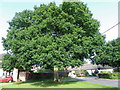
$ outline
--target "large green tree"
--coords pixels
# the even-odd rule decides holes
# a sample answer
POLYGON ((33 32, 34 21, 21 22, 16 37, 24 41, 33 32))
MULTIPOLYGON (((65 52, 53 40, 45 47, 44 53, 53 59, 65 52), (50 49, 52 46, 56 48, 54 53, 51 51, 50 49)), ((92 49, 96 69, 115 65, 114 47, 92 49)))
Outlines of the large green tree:
POLYGON ((95 60, 95 63, 104 65, 108 65, 113 67, 117 67, 118 71, 120 71, 119 69, 120 67, 120 38, 116 38, 118 39, 115 39, 111 41, 107 42, 97 50, 96 49, 96 53, 97 53, 93 59, 94 62, 95 60))
POLYGON ((94 50, 100 46, 104 43, 103 37, 99 32, 99 22, 95 19, 92 16, 92 14, 88 7, 82 2, 63 2, 62 4, 58 6, 57 7, 55 3, 49 3, 48 5, 42 4, 39 7, 35 6, 33 11, 31 10, 25 10, 21 12, 15 14, 14 18, 9 23, 10 26, 8 31, 7 38, 3 38, 3 45, 5 49, 8 53, 14 59, 10 59, 8 60, 12 63, 13 67, 20 69, 29 70, 33 67, 31 66, 36 64, 39 65, 44 68, 62 67, 75 66, 79 66, 83 64, 84 63, 84 59, 87 59, 94 55, 94 50))

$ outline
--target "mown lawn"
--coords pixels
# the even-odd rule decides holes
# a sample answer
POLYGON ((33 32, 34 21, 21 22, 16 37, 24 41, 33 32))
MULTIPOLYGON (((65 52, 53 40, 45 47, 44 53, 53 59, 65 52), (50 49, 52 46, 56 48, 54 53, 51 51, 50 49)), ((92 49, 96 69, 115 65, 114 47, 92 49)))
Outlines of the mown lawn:
POLYGON ((117 87, 113 87, 101 85, 88 82, 82 81, 70 81, 58 82, 54 82, 50 80, 29 80, 31 81, 21 82, 17 82, 9 83, 5 85, 4 84, 6 83, 3 83, 2 88, 115 88, 117 87))

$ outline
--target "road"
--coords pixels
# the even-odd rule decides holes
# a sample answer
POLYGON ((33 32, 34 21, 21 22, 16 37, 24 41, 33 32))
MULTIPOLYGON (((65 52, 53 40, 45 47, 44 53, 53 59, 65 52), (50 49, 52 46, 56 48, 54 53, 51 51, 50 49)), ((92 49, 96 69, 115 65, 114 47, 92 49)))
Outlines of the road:
POLYGON ((82 81, 90 82, 94 83, 104 85, 116 87, 120 87, 120 80, 116 80, 106 79, 99 79, 95 77, 79 77, 73 80, 82 81))

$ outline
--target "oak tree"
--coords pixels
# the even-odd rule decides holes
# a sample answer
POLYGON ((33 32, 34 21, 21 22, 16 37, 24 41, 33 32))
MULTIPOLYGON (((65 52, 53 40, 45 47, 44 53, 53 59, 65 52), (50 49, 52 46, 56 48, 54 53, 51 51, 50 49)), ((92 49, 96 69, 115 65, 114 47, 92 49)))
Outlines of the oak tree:
POLYGON ((39 65, 44 68, 51 68, 56 67, 61 68, 59 67, 79 66, 83 64, 84 63, 84 59, 88 59, 92 56, 94 56, 94 50, 100 46, 104 43, 104 38, 99 32, 99 26, 100 26, 98 21, 92 17, 92 14, 87 5, 82 2, 63 2, 62 4, 58 6, 54 3, 49 3, 48 5, 42 4, 39 6, 34 6, 34 10, 25 10, 21 12, 16 13, 12 20, 9 23, 10 27, 9 28, 8 33, 6 38, 3 38, 3 46, 10 56, 14 57, 15 58, 11 60, 8 60, 12 63, 13 67, 20 69, 29 70, 32 68, 32 65, 39 65))

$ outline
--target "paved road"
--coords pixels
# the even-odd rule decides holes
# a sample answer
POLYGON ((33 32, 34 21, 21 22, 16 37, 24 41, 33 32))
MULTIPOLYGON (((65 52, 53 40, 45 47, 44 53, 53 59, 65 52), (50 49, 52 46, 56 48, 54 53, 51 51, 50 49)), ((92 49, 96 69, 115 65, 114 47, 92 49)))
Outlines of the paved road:
POLYGON ((116 87, 120 87, 120 80, 116 80, 106 79, 99 79, 95 77, 80 77, 73 80, 83 81, 90 82, 103 85, 111 86, 116 87))

